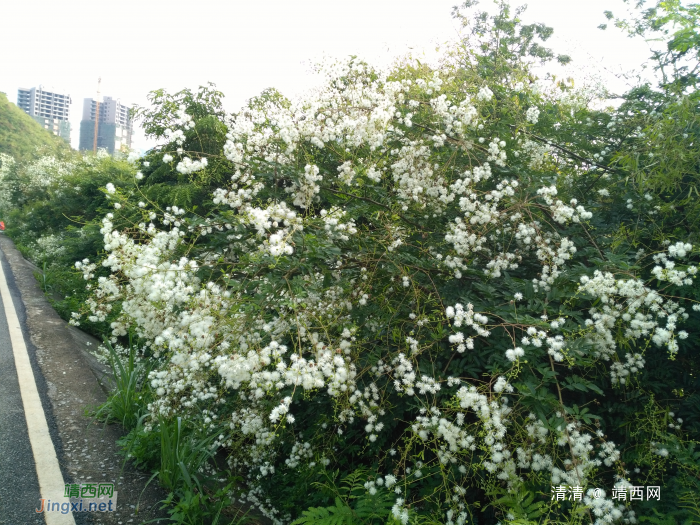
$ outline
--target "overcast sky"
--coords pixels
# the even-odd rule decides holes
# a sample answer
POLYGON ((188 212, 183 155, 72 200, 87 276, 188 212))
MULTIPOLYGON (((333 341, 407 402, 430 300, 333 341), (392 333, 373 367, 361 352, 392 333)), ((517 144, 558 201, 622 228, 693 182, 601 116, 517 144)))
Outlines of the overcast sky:
MULTIPOLYGON (((454 40, 459 30, 450 13, 457 0, 287 0, 245 1, 123 0, 114 3, 101 0, 34 0, 30 3, 4 0, 2 10, 2 29, 0 33, 0 90, 16 103, 17 88, 41 85, 69 92, 73 101, 71 110, 72 144, 77 147, 83 98, 95 96, 98 76, 102 78, 102 94, 120 99, 124 103, 145 105, 147 92, 161 87, 173 92, 186 87, 194 88, 211 80, 226 95, 225 106, 232 112, 266 87, 275 87, 287 95, 298 94, 313 84, 308 64, 324 56, 341 57, 353 54, 382 65, 412 49, 412 53, 431 53, 437 43, 454 40)), ((603 32, 596 27, 604 21, 603 10, 622 11, 622 0, 530 0, 525 21, 542 21, 556 29, 550 46, 573 54, 578 68, 606 68, 610 73, 638 66, 647 56, 646 44, 629 40, 614 29, 603 32)), ((133 147, 141 149, 152 146, 138 133, 133 147)))

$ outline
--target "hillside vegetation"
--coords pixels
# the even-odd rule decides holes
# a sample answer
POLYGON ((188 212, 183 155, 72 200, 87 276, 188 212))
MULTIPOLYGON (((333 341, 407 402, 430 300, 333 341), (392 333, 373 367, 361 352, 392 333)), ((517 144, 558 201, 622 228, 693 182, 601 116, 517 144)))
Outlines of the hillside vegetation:
POLYGON ((62 139, 45 130, 35 121, 18 107, 10 102, 4 93, 0 93, 0 153, 8 154, 18 160, 30 158, 35 152, 38 147, 43 147, 46 153, 56 153, 70 149, 69 145, 62 139))

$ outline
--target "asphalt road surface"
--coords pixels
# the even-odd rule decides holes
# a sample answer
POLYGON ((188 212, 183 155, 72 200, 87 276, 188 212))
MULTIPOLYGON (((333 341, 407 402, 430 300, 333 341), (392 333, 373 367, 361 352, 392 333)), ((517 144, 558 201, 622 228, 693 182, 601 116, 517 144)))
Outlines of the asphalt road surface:
MULTIPOLYGON (((40 490, 25 417, 4 303, 0 300, 0 524, 44 524, 44 515, 34 512, 40 503, 40 490)), ((9 279, 8 287, 21 324, 26 329, 26 319, 17 288, 13 279, 9 279)), ((49 421, 52 420, 51 412, 46 410, 46 384, 38 381, 37 387, 44 407, 49 416, 49 421)), ((30 351, 29 355, 32 367, 36 372, 37 366, 35 352, 30 351)), ((7 262, 3 256, 3 270, 7 274, 9 269, 7 262)), ((53 428, 55 434, 55 426, 49 423, 49 428, 53 428)), ((34 376, 44 379, 39 373, 34 376)))

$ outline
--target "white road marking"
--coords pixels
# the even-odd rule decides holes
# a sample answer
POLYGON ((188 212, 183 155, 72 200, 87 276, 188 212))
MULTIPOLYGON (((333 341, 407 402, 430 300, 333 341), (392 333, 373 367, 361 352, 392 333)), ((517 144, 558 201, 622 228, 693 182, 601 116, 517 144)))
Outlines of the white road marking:
MULTIPOLYGON (((4 306, 15 362, 30 442, 35 462, 41 497, 52 502, 64 502, 69 501, 64 496, 65 485, 56 454, 51 438, 26 347, 20 324, 5 277, 1 263, 0 265, 0 295, 4 306)), ((65 514, 58 512, 45 512, 44 516, 47 525, 76 525, 71 511, 65 514)), ((37 501, 37 508, 41 508, 41 502, 37 501)))

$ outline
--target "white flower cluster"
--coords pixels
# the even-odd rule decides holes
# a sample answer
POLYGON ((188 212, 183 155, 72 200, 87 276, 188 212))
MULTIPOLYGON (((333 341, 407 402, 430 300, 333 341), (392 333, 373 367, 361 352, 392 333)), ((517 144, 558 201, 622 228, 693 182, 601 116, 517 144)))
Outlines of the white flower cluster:
POLYGON ((90 263, 89 259, 83 259, 83 261, 79 261, 75 263, 75 268, 83 272, 83 276, 85 280, 88 280, 94 278, 94 271, 96 268, 96 264, 90 263))
MULTIPOLYGON (((169 127, 164 130, 163 134, 167 142, 175 142, 178 146, 182 146, 184 144, 185 136, 185 131, 193 129, 195 125, 192 117, 186 113, 186 106, 180 105, 178 109, 175 113, 176 117, 175 121, 173 122, 175 129, 169 127)), ((171 159, 167 160, 163 159, 164 162, 168 162, 173 159, 169 155, 165 155, 171 159)))
POLYGON ((397 498, 395 503, 391 510, 392 515, 395 519, 400 521, 402 525, 407 525, 409 520, 409 510, 404 505, 405 500, 402 498, 397 498))
POLYGON ((487 148, 487 150, 489 155, 485 158, 489 162, 494 162, 498 166, 505 166, 507 159, 507 155, 505 150, 500 148, 505 148, 506 142, 496 137, 491 140, 487 148))
POLYGON ((206 168, 208 164, 208 161, 206 157, 200 159, 194 160, 188 157, 183 157, 183 159, 177 164, 176 169, 179 173, 185 174, 189 174, 200 171, 206 168))
POLYGON ((291 186, 286 189, 294 197, 293 204, 303 208, 308 208, 317 198, 320 188, 318 184, 323 178, 320 174, 318 166, 306 164, 303 176, 291 186))
POLYGON ((38 261, 48 261, 64 254, 66 250, 65 242, 62 235, 49 234, 40 236, 36 241, 35 247, 32 251, 34 256, 33 258, 38 261))
MULTIPOLYGON (((605 493, 600 493, 600 489, 589 489, 583 498, 583 502, 590 508, 593 515, 596 519, 593 525, 606 525, 622 518, 626 509, 624 505, 615 502, 605 497, 605 493)), ((637 519, 628 519, 628 523, 635 523, 637 519)), ((635 516, 632 511, 632 516, 635 516)))
MULTIPOLYGON (((462 145, 466 150, 471 149, 471 142, 468 140, 469 134, 476 124, 478 116, 478 112, 469 99, 465 99, 456 104, 447 98, 446 93, 430 100, 430 102, 436 116, 440 118, 445 128, 445 135, 454 135, 463 140, 462 145)), ((439 78, 436 71, 436 80, 439 80, 439 78)))
POLYGON ((519 157, 522 153, 529 159, 528 166, 532 169, 541 169, 544 165, 548 157, 551 153, 552 149, 550 145, 528 139, 517 139, 522 150, 514 152, 515 157, 519 157))
MULTIPOLYGON (((484 467, 489 472, 495 474, 497 478, 507 482, 510 487, 520 480, 516 472, 516 465, 512 453, 509 449, 505 440, 506 436, 508 417, 512 410, 508 405, 508 401, 506 397, 491 401, 473 386, 468 387, 462 386, 457 392, 456 397, 462 409, 473 410, 481 422, 484 434, 482 446, 489 451, 489 459, 484 462, 484 467)), ((496 383, 505 390, 513 389, 505 382, 496 383)))
POLYGON ((307 442, 302 443, 296 442, 293 446, 289 456, 285 461, 285 464, 291 469, 296 469, 302 461, 306 461, 308 464, 314 457, 314 453, 311 445, 307 442))
POLYGON ((615 353, 616 345, 614 334, 618 327, 624 327, 625 338, 632 340, 648 337, 658 346, 666 346, 671 354, 678 352, 678 345, 675 339, 676 335, 684 337, 676 332, 678 321, 687 319, 688 315, 678 303, 664 297, 639 279, 617 279, 610 273, 596 270, 592 278, 582 276, 579 290, 599 299, 603 307, 590 309, 591 318, 586 320, 586 324, 589 328, 588 340, 594 345, 596 354, 606 359, 615 353))
POLYGON ((323 219, 324 224, 324 228, 330 238, 346 241, 349 240, 350 236, 356 234, 357 230, 353 219, 347 219, 346 222, 343 222, 346 212, 337 207, 333 207, 329 210, 321 210, 320 215, 323 219))
POLYGON ((552 474, 551 481, 554 485, 564 484, 571 486, 585 486, 593 469, 603 464, 603 459, 610 455, 619 457, 619 453, 611 442, 600 449, 600 458, 595 457, 594 435, 582 431, 580 422, 575 421, 566 424, 565 428, 559 427, 557 444, 562 447, 568 446, 570 457, 563 461, 563 468, 555 467, 551 469, 552 474))
POLYGON ((508 360, 511 361, 517 361, 519 358, 524 357, 525 353, 523 349, 520 347, 515 347, 517 348, 507 350, 505 354, 508 360))
MULTIPOLYGON (((471 328, 475 331, 477 336, 488 337, 491 333, 486 329, 482 327, 488 324, 488 318, 482 314, 474 313, 472 303, 467 304, 466 311, 461 304, 457 303, 454 307, 448 306, 445 313, 448 319, 453 319, 452 323, 455 327, 459 328, 463 325, 471 328)), ((473 337, 465 337, 461 331, 448 337, 451 344, 457 344, 457 351, 461 353, 468 349, 474 349, 474 343, 473 337)))
POLYGON ((491 100, 493 96, 493 92, 486 86, 485 86, 481 88, 477 94, 477 99, 481 101, 489 101, 491 100))
POLYGON ((536 106, 532 106, 527 110, 526 115, 526 120, 531 123, 533 124, 537 124, 539 118, 540 112, 540 111, 536 106))
MULTIPOLYGON (((454 195, 450 195, 444 178, 439 175, 430 161, 431 148, 427 145, 410 144, 402 147, 399 151, 399 159, 391 165, 393 178, 397 185, 396 189, 398 198, 404 201, 412 201, 423 207, 430 205, 434 206, 436 211, 440 211, 444 208, 444 204, 450 202, 454 199, 454 195)), ((409 203, 405 202, 402 206, 403 211, 408 209, 409 203)))
POLYGON ((675 268, 676 263, 670 259, 680 259, 684 258, 692 252, 693 246, 688 243, 677 242, 676 244, 670 245, 667 249, 667 254, 661 253, 654 256, 654 261, 658 264, 651 270, 654 277, 660 281, 669 282, 677 286, 691 285, 693 282, 693 277, 698 274, 698 266, 688 266, 685 270, 675 268))
POLYGON ((584 207, 578 204, 576 198, 570 201, 571 206, 565 204, 560 200, 554 200, 553 198, 557 193, 557 188, 554 186, 539 188, 537 194, 542 196, 543 199, 550 207, 553 219, 560 224, 565 224, 570 221, 578 222, 592 218, 592 213, 586 211, 584 207))
POLYGON ((611 365, 610 370, 611 383, 616 384, 618 383, 623 385, 627 382, 628 378, 631 374, 635 374, 644 368, 645 362, 641 354, 636 353, 634 354, 627 353, 625 356, 625 362, 616 362, 611 365))

